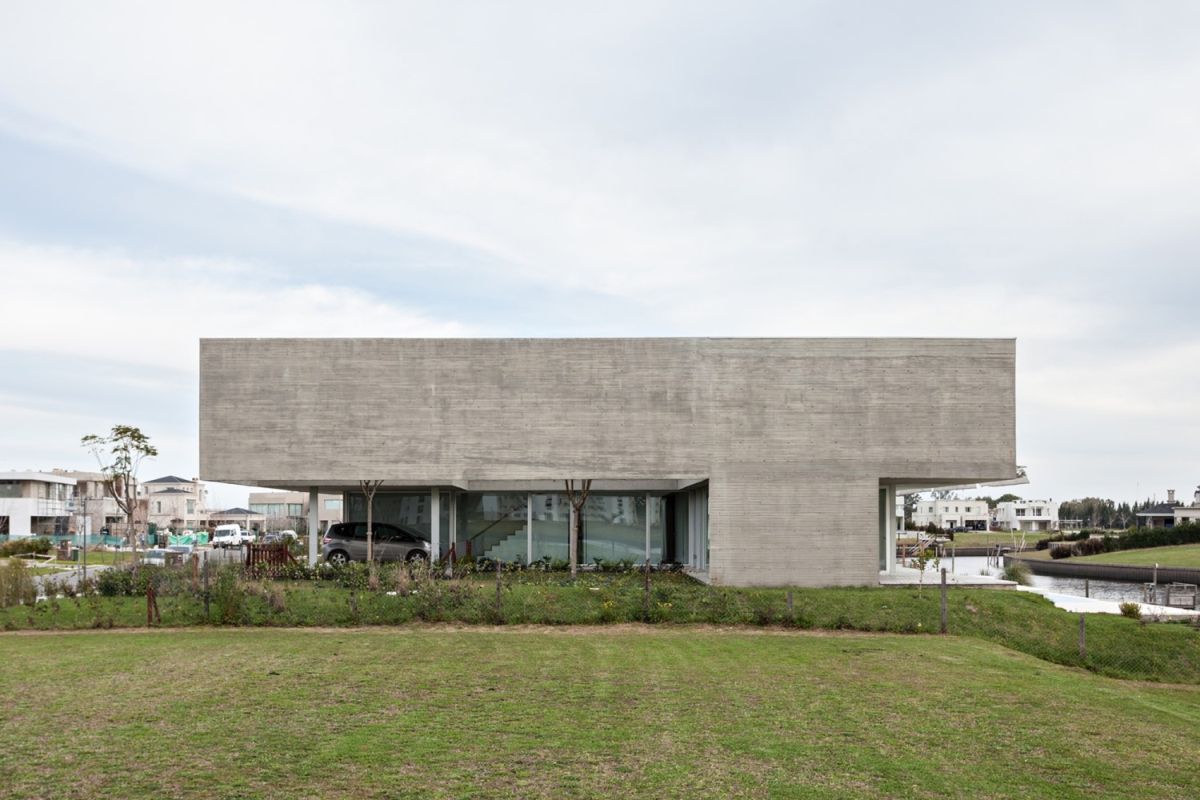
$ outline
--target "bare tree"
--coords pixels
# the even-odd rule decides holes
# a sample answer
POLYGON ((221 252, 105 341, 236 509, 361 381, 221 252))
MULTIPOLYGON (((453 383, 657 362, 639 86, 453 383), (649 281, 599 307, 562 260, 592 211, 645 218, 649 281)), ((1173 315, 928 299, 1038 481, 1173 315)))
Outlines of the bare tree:
POLYGON ((114 500, 127 519, 127 533, 136 563, 137 543, 135 513, 137 508, 136 479, 138 469, 143 459, 158 456, 158 451, 150 442, 149 438, 137 427, 125 425, 114 425, 107 436, 89 435, 82 437, 81 445, 91 451, 96 458, 101 470, 105 490, 114 500))
POLYGON ((578 559, 582 536, 582 512, 590 493, 592 481, 590 479, 581 481, 581 489, 575 490, 575 480, 565 480, 566 494, 572 509, 571 529, 569 533, 569 557, 570 571, 573 576, 577 574, 578 559))

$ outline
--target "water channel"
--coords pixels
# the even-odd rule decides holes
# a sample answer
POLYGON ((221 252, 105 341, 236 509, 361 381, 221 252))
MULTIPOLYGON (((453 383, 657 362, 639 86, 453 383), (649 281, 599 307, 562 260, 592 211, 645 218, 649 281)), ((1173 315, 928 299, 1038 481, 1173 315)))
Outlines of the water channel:
MULTIPOLYGON (((1141 583, 1088 579, 1087 584, 1087 596, 1098 599, 1117 601, 1141 601, 1143 588, 1141 583)), ((952 559, 948 555, 941 561, 940 566, 955 574, 964 575, 989 575, 1002 578, 1003 567, 988 566, 988 558, 984 556, 958 556, 952 559)), ((1085 597, 1085 581, 1081 578, 1071 578, 1030 574, 1030 584, 1035 587, 1053 590, 1060 593, 1085 597)))

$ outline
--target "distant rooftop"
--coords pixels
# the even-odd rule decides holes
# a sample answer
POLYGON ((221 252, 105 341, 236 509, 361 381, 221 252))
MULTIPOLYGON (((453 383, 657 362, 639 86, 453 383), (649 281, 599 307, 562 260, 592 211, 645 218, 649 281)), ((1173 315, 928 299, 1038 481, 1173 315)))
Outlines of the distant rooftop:
POLYGON ((177 484, 184 483, 192 483, 192 480, 179 477, 177 476, 170 475, 143 482, 146 484, 165 483, 173 483, 177 484))

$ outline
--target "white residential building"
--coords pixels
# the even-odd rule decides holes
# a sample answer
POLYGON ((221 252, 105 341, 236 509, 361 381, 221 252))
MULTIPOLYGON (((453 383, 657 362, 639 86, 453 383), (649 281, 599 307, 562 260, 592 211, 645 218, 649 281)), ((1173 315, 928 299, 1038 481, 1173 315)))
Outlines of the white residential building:
POLYGON ((138 487, 139 498, 147 501, 147 521, 160 529, 197 529, 205 527, 208 520, 207 503, 207 490, 203 482, 198 479, 186 479, 169 475, 144 482, 138 487))
POLYGON ((1190 523, 1195 524, 1200 524, 1200 486, 1198 486, 1194 495, 1192 504, 1187 506, 1179 506, 1174 509, 1175 524, 1177 525, 1190 523))
POLYGON ((998 503, 993 516, 994 523, 1000 530, 1035 531, 1050 531, 1059 529, 1059 504, 1051 500, 1016 500, 998 503))
POLYGON ((76 506, 71 526, 77 532, 82 532, 87 535, 99 535, 103 530, 107 530, 113 535, 123 535, 128 516, 119 508, 116 500, 109 494, 105 487, 105 475, 99 472, 53 469, 53 474, 72 479, 75 483, 76 506))
POLYGON ((987 530, 990 517, 987 501, 977 499, 959 499, 951 498, 940 500, 922 500, 917 503, 913 513, 913 521, 918 528, 925 528, 932 523, 935 527, 945 530, 952 530, 956 528, 964 528, 970 530, 987 530))
MULTIPOLYGON (((309 515, 309 495, 305 492, 256 492, 249 495, 248 507, 249 511, 262 515, 268 530, 289 529, 306 532, 309 515)), ((343 499, 341 494, 323 494, 318 494, 318 513, 319 531, 326 531, 330 525, 343 521, 342 511, 343 499)))
POLYGON ((61 534, 68 534, 73 528, 71 513, 76 481, 72 478, 51 473, 35 472, 0 472, 0 534, 16 537, 61 534))

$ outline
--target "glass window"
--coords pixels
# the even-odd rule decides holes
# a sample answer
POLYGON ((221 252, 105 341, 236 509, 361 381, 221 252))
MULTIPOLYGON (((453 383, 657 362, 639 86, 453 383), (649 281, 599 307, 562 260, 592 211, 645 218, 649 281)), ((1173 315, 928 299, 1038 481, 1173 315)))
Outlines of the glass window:
POLYGON ((324 502, 324 508, 328 511, 340 511, 342 508, 342 500, 338 499, 326 499, 324 502))
POLYGON ((303 517, 303 503, 289 503, 287 506, 287 516, 292 517, 303 517))
POLYGON ((17 498, 21 497, 21 486, 19 481, 11 480, 0 481, 0 498, 17 498))
MULTIPOLYGON (((374 496, 372 515, 373 521, 391 524, 409 532, 423 541, 429 541, 431 533, 431 520, 429 510, 429 496, 426 492, 421 494, 393 493, 379 493, 374 496)), ((347 495, 347 519, 365 522, 367 516, 365 495, 358 493, 347 495)))
POLYGON ((589 564, 604 561, 629 561, 642 562, 645 558, 646 520, 646 495, 598 495, 592 494, 588 499, 583 511, 583 544, 580 562, 589 564))
POLYGON ((537 494, 532 496, 533 520, 533 539, 532 560, 568 561, 569 557, 568 531, 570 516, 570 506, 564 494, 537 494))
POLYGON ((526 532, 528 495, 524 493, 465 493, 458 496, 457 523, 455 550, 458 558, 479 558, 483 557, 509 562, 526 560, 527 549, 526 532))

